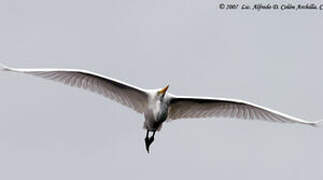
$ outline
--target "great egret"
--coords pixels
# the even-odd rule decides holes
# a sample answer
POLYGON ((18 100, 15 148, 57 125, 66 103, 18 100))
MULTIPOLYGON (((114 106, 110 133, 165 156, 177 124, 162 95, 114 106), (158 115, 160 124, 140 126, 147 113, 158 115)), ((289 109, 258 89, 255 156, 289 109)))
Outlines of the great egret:
POLYGON ((104 76, 86 70, 66 69, 24 69, 12 68, 2 65, 1 66, 1 70, 19 72, 29 74, 51 80, 58 81, 71 86, 86 89, 95 92, 122 104, 131 108, 139 113, 143 113, 145 118, 144 127, 147 131, 146 132, 145 143, 147 152, 149 153, 149 148, 154 140, 155 132, 160 130, 163 123, 167 120, 173 120, 187 118, 225 117, 244 119, 255 119, 273 121, 287 123, 297 123, 315 126, 321 121, 310 122, 281 113, 249 102, 239 100, 220 98, 198 97, 178 96, 167 93, 168 85, 164 88, 158 89, 144 89, 104 76), (149 133, 153 133, 149 138, 149 133))

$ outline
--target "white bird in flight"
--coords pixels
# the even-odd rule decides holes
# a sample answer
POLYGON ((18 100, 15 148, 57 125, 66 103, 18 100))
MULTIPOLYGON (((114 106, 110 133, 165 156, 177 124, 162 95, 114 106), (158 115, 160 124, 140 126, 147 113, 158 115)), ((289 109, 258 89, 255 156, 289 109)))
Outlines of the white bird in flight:
POLYGON ((147 152, 149 153, 149 148, 154 140, 155 132, 160 130, 164 122, 178 119, 191 118, 224 117, 253 120, 254 119, 263 120, 286 123, 296 123, 315 126, 322 121, 316 121, 312 122, 293 117, 246 101, 232 99, 204 97, 177 96, 167 92, 169 86, 159 89, 144 89, 125 83, 121 81, 97 74, 86 70, 68 69, 30 69, 10 68, 1 64, 0 69, 4 71, 11 71, 29 74, 43 78, 60 82, 71 86, 85 89, 102 95, 108 98, 124 105, 134 110, 139 113, 144 114, 145 119, 144 124, 146 131, 145 143, 147 152), (152 133, 151 137, 148 133, 152 133))

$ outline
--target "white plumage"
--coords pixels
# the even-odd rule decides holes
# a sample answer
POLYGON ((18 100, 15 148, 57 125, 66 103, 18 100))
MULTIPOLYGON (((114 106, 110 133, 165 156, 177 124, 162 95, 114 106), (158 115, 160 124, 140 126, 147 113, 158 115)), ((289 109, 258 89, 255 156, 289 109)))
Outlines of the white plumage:
POLYGON ((43 78, 60 82, 70 86, 82 88, 102 95, 108 98, 124 105, 134 110, 139 113, 143 113, 145 117, 144 128, 147 129, 147 134, 145 139, 147 152, 154 139, 155 132, 161 128, 163 121, 187 118, 225 117, 241 119, 254 119, 288 123, 297 123, 310 125, 314 126, 321 121, 315 121, 313 122, 300 119, 263 107, 244 101, 231 99, 219 98, 195 97, 176 96, 166 92, 168 88, 168 86, 162 89, 150 90, 144 89, 104 76, 86 70, 64 69, 26 69, 10 68, 1 64, 1 70, 19 72, 29 74, 43 78), (153 136, 149 137, 149 131, 153 132, 153 136))

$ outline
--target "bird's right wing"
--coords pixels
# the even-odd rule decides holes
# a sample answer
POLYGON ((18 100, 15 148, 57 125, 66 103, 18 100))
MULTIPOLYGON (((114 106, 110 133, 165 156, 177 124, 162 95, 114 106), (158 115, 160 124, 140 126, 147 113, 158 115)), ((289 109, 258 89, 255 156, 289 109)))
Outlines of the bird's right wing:
POLYGON ((168 119, 171 120, 186 118, 194 118, 217 117, 227 117, 241 119, 247 119, 252 120, 254 119, 272 121, 277 122, 294 123, 307 124, 313 126, 317 124, 322 121, 312 122, 293 117, 279 112, 247 102, 238 100, 219 98, 192 97, 176 96, 172 95, 170 101, 169 108, 168 119))
POLYGON ((84 70, 66 69, 25 69, 11 68, 0 64, 0 70, 17 72, 34 75, 42 78, 57 81, 65 84, 74 87, 82 88, 102 95, 133 109, 139 113, 143 113, 147 105, 148 99, 148 94, 142 89, 114 79, 107 77, 88 71, 84 70))

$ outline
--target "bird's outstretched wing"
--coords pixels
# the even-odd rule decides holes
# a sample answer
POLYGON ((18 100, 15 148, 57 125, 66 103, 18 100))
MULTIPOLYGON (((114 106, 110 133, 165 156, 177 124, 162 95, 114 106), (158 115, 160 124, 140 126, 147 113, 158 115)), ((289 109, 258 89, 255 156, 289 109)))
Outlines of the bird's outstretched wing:
POLYGON ((143 113, 148 101, 148 96, 146 92, 142 89, 117 80, 94 73, 85 70, 65 69, 25 69, 11 68, 0 64, 0 70, 7 71, 19 72, 29 74, 43 78, 60 82, 71 86, 85 89, 100 94, 124 105, 131 108, 140 113, 143 113))
POLYGON ((288 123, 295 123, 306 124, 314 126, 318 124, 321 121, 310 122, 312 121, 307 121, 297 118, 263 107, 248 102, 237 100, 219 98, 187 97, 176 96, 172 95, 170 101, 170 106, 168 115, 168 119, 172 120, 184 118, 192 118, 215 117, 227 117, 241 119, 248 119, 252 120, 255 119, 288 123))

